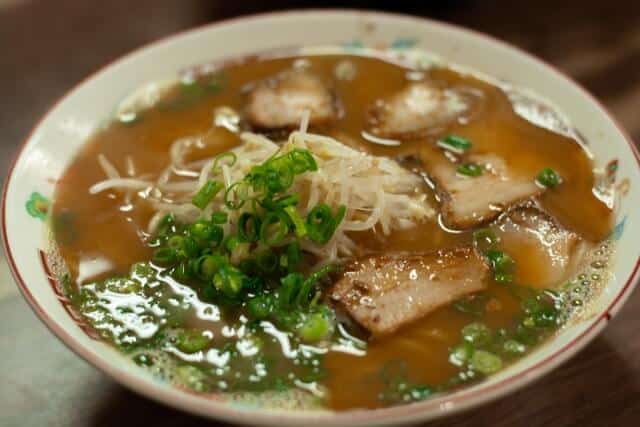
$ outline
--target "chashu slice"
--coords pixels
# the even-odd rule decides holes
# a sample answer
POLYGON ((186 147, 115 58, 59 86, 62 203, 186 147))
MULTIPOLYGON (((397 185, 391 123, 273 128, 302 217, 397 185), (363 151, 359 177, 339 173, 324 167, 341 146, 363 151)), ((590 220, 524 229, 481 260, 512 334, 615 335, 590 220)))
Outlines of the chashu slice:
POLYGON ((346 268, 341 278, 335 283, 330 292, 331 299, 344 309, 356 322, 376 336, 389 334, 401 327, 463 296, 486 289, 489 270, 487 266, 470 246, 424 254, 414 254, 403 256, 374 255, 365 257, 351 262, 346 268))
POLYGON ((374 134, 385 138, 402 139, 416 137, 447 124, 463 113, 469 108, 470 100, 454 89, 443 88, 432 82, 424 81, 409 84, 399 92, 386 99, 377 101, 370 111, 370 131, 374 134))
POLYGON ((544 188, 536 184, 534 176, 524 176, 511 170, 503 159, 495 155, 489 154, 468 155, 464 161, 479 164, 484 169, 480 176, 471 177, 459 174, 457 170, 459 164, 449 161, 446 157, 442 156, 441 160, 429 162, 425 167, 430 178, 434 185, 441 202, 442 220, 445 226, 453 229, 462 230, 471 228, 494 219, 509 207, 536 196, 543 192, 544 188))
POLYGON ((519 283, 533 285, 542 288, 550 288, 562 283, 574 275, 579 269, 585 254, 591 245, 573 232, 565 229, 550 216, 537 208, 532 204, 514 209, 501 217, 494 226, 497 236, 500 240, 500 247, 516 261, 515 281, 519 283))
POLYGON ((246 108, 247 119, 255 128, 268 129, 294 128, 299 126, 306 110, 310 112, 309 125, 315 125, 329 122, 337 116, 336 106, 331 92, 317 76, 309 72, 300 70, 290 70, 281 73, 274 77, 260 82, 250 91, 246 108))

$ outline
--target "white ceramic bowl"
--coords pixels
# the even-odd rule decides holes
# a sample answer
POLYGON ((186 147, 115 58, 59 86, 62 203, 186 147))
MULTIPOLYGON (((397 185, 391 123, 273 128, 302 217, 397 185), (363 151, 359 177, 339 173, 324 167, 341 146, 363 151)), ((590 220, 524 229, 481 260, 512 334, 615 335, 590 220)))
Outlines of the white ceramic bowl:
POLYGON ((240 423, 282 426, 390 425, 432 419, 476 406, 512 392, 548 372, 576 353, 599 333, 628 297, 635 285, 639 263, 640 213, 639 205, 640 177, 638 155, 631 141, 599 103, 576 84, 549 66, 521 51, 481 34, 437 22, 389 14, 341 10, 291 12, 241 18, 203 27, 151 44, 113 63, 80 84, 55 105, 36 127, 23 145, 6 181, 2 210, 4 243, 13 274, 24 296, 46 325, 76 353, 124 385, 151 398, 196 414, 240 423), (413 46, 435 53, 450 61, 532 90, 565 115, 585 139, 598 167, 607 167, 623 196, 618 209, 616 235, 618 248, 613 270, 614 276, 596 302, 596 315, 567 327, 555 338, 521 361, 478 385, 424 402, 378 410, 363 410, 339 413, 305 413, 267 412, 254 408, 224 403, 181 391, 154 379, 104 343, 92 339, 72 317, 55 282, 43 267, 41 255, 46 241, 46 223, 36 220, 44 216, 47 198, 52 196, 56 180, 91 133, 110 117, 116 105, 128 94, 145 83, 175 77, 180 70, 215 60, 286 46, 337 45, 356 50, 361 44, 400 50, 413 46))

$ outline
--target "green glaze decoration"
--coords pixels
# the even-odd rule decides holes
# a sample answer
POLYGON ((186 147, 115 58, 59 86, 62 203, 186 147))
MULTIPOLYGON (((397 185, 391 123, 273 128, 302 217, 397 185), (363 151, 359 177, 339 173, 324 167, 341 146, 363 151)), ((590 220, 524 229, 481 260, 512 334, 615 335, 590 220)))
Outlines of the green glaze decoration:
POLYGON ((39 219, 44 221, 47 217, 51 201, 38 192, 33 192, 28 200, 25 205, 27 212, 31 217, 39 219))

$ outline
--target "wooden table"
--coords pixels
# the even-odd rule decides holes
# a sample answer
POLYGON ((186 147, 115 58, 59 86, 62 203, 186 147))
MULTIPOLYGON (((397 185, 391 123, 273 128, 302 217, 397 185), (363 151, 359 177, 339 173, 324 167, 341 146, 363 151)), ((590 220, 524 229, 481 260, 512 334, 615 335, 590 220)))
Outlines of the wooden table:
MULTIPOLYGON (((19 142, 48 107, 78 81, 107 62, 147 42, 187 27, 230 16, 265 9, 259 2, 187 1, 114 1, 95 3, 82 0, 26 2, 18 0, 0 0, 0 166, 5 169, 19 142)), ((636 140, 640 140, 640 1, 579 1, 493 2, 460 0, 426 8, 421 1, 403 2, 397 11, 426 15, 475 28, 509 41, 549 61, 576 78, 608 106, 636 140)), ((154 403, 124 389, 75 356, 48 332, 19 296, 2 261, 0 275, 0 427, 150 426, 154 427, 216 425, 154 403)), ((439 426, 640 426, 640 298, 637 291, 604 333, 576 357, 534 385, 474 411, 433 424, 439 426)), ((339 4, 360 7, 384 7, 386 2, 353 1, 339 4)), ((301 4, 293 1, 272 1, 269 6, 283 8, 301 4)))

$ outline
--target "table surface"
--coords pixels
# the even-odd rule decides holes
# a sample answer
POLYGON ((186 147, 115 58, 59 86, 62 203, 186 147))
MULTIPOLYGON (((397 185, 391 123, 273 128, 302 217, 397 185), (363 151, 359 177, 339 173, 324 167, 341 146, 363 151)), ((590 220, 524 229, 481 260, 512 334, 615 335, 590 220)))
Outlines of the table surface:
MULTIPOLYGON (((185 28, 227 17, 266 9, 260 2, 122 0, 96 3, 80 0, 27 2, 19 0, 0 0, 0 167, 5 170, 20 141, 48 107, 78 81, 111 60, 147 42, 185 28)), ((425 15, 478 29, 514 43, 566 71, 601 99, 636 140, 640 138, 640 2, 630 1, 517 2, 501 1, 486 2, 458 0, 430 8, 419 1, 404 2, 397 11, 425 15)), ((75 356, 42 325, 16 291, 4 261, 0 258, 0 373, 0 426, 66 426, 138 426, 144 423, 160 427, 176 426, 219 425, 168 408, 131 393, 75 356)), ((431 425, 438 426, 547 426, 638 426, 640 422, 640 297, 637 291, 605 331, 577 356, 535 384, 481 408, 431 425)), ((356 7, 388 7, 388 1, 366 2, 335 2, 356 7)), ((300 2, 269 1, 271 8, 299 7, 300 2)))

